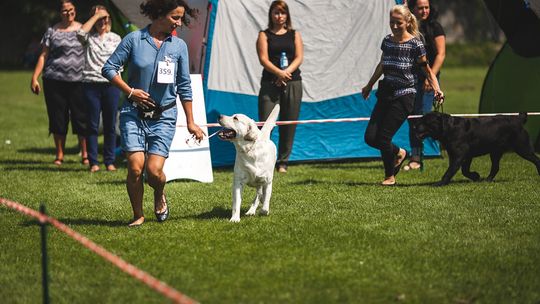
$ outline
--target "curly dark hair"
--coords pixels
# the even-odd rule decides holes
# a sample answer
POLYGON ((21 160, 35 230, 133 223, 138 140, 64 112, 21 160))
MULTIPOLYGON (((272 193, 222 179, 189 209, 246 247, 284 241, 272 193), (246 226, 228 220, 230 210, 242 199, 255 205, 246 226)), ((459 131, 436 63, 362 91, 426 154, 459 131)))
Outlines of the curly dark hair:
POLYGON ((182 0, 146 0, 140 4, 140 13, 148 17, 152 20, 156 20, 160 17, 166 16, 169 12, 179 7, 183 7, 185 9, 185 13, 181 20, 183 25, 189 26, 190 20, 189 16, 195 19, 197 19, 200 10, 190 8, 186 1, 182 0))
MULTIPOLYGON (((438 11, 434 5, 433 0, 427 0, 429 1, 430 9, 430 13, 427 20, 429 22, 437 20, 438 16, 438 11)), ((408 0, 407 3, 408 8, 412 11, 417 4, 417 0, 408 0)))

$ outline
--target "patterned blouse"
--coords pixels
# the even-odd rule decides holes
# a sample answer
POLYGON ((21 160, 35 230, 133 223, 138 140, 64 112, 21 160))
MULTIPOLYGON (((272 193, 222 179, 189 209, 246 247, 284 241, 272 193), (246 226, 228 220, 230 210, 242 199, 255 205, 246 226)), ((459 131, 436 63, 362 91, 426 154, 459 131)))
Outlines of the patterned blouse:
POLYGON ((395 42, 391 40, 391 35, 387 35, 383 40, 381 47, 383 53, 382 60, 382 64, 384 77, 384 81, 394 88, 393 98, 416 93, 415 86, 418 80, 418 75, 419 71, 418 62, 419 58, 426 55, 426 51, 424 46, 420 39, 414 38, 402 43, 395 42))
POLYGON ((121 37, 115 33, 111 32, 105 33, 103 37, 102 37, 96 32, 87 33, 81 29, 76 33, 79 40, 85 48, 85 63, 83 71, 83 82, 110 82, 101 75, 101 70, 104 64, 119 44, 121 40, 121 37))
POLYGON ((59 31, 52 28, 48 28, 43 37, 41 43, 49 48, 49 52, 44 67, 43 78, 69 82, 77 82, 82 80, 82 72, 84 64, 84 51, 83 47, 77 38, 77 34, 74 30, 69 32, 63 31, 59 31))

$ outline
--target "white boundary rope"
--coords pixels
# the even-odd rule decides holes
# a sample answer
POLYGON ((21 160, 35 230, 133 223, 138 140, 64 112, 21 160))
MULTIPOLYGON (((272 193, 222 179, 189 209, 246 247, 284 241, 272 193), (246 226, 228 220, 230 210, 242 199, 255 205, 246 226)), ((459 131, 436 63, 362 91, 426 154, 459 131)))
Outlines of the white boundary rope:
MULTIPOLYGON (((348 122, 369 121, 370 117, 358 117, 356 118, 351 118, 329 119, 303 120, 289 121, 277 121, 276 124, 279 125, 290 125, 297 124, 295 125, 306 124, 334 123, 343 122, 348 122)), ((520 113, 486 113, 484 114, 448 114, 452 116, 463 117, 480 117, 501 115, 510 116, 516 116, 520 113)), ((219 123, 210 123, 203 125, 198 125, 201 127, 220 127, 219 123)), ((410 115, 407 119, 413 119, 422 117, 422 115, 410 115)), ((540 115, 540 112, 528 112, 527 115, 530 116, 540 115)), ((262 126, 265 122, 256 122, 257 126, 262 126)), ((177 127, 186 127, 186 125, 177 125, 177 127)))

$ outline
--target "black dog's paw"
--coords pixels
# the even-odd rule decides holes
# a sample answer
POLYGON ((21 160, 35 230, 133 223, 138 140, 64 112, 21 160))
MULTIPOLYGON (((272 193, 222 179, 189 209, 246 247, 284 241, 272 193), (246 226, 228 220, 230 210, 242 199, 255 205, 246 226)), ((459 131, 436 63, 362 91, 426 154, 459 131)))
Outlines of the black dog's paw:
POLYGON ((476 182, 480 181, 480 175, 476 172, 470 172, 470 173, 467 177, 473 181, 476 182))
POLYGON ((494 177, 492 176, 488 176, 486 179, 487 182, 493 182, 494 181, 494 177))

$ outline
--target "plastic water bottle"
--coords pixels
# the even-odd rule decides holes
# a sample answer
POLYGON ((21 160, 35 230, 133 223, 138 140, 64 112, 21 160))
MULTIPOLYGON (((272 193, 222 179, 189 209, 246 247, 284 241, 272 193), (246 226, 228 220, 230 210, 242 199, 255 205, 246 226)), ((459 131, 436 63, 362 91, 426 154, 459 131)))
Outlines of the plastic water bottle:
POLYGON ((280 68, 283 70, 287 68, 289 63, 288 64, 288 59, 285 52, 282 52, 280 58, 280 68))

